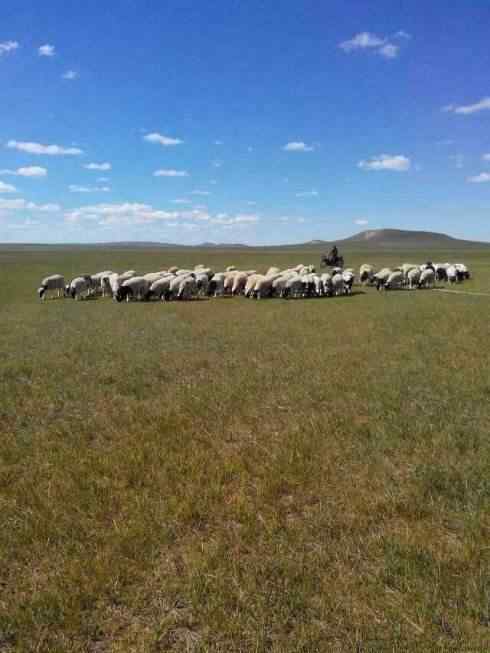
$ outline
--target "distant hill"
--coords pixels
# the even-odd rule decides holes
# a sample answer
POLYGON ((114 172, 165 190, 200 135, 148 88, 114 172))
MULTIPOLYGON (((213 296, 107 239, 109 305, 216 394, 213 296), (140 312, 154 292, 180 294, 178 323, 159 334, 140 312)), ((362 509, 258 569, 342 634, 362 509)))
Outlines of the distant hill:
MULTIPOLYGON (((490 247, 490 242, 482 242, 458 239, 438 232, 391 229, 376 229, 363 231, 347 238, 336 240, 336 244, 341 248, 357 248, 355 247, 378 249, 406 249, 415 248, 428 250, 433 249, 483 248, 490 247)), ((79 247, 116 249, 120 248, 135 249, 143 248, 150 249, 164 248, 169 249, 220 249, 224 250, 235 249, 273 249, 322 248, 326 250, 332 245, 334 241, 315 239, 307 242, 281 245, 259 245, 255 246, 238 243, 223 243, 205 242, 195 245, 189 245, 151 241, 126 241, 104 242, 89 244, 68 243, 64 244, 44 244, 0 243, 0 249, 9 249, 14 248, 25 249, 38 247, 61 248, 79 247)))
POLYGON ((421 248, 432 249, 436 248, 447 249, 490 246, 490 243, 481 242, 457 239, 441 233, 426 231, 419 231, 392 229, 378 229, 374 230, 366 230, 338 242, 347 245, 364 245, 376 248, 421 248))

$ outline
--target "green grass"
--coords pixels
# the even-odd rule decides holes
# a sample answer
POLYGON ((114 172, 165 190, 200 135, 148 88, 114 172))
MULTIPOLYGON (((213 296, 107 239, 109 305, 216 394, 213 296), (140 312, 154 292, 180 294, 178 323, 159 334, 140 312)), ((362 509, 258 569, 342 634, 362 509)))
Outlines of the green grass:
MULTIPOLYGON (((231 263, 249 270, 319 261, 319 250, 164 251, 32 248, 0 250, 0 432, 0 652, 255 651, 490 651, 490 391, 488 322, 490 298, 425 291, 381 293, 368 289, 350 298, 299 301, 228 299, 189 302, 116 304, 110 300, 39 302, 34 292, 45 274, 132 268, 144 272, 175 265, 211 264, 217 270, 231 263)), ((475 274, 461 289, 490 294, 490 261, 486 251, 432 253, 434 260, 464 260, 475 274)), ((375 253, 347 252, 347 263, 372 262, 378 266, 414 260, 413 252, 375 253)), ((423 252, 415 259, 426 260, 432 252, 423 252)))

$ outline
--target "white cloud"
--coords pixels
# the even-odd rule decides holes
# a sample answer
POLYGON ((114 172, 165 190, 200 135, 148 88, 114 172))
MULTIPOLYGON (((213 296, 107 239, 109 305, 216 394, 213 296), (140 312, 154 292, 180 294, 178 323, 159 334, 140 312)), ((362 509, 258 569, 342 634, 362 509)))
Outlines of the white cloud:
POLYGON ((84 152, 81 149, 72 147, 66 148, 56 145, 45 145, 33 142, 19 142, 11 139, 7 144, 8 148, 14 149, 32 154, 56 156, 63 155, 80 155, 84 152))
POLYGON ((39 56, 51 57, 55 56, 56 52, 55 51, 55 46, 48 44, 46 44, 39 47, 38 52, 39 56))
MULTIPOLYGON (((396 58, 399 54, 400 46, 392 43, 386 38, 369 32, 362 32, 357 34, 351 39, 342 42, 338 45, 344 52, 349 53, 356 50, 372 50, 381 56, 388 59, 396 58)), ((410 35, 402 30, 393 35, 397 38, 410 39, 410 35)))
POLYGON ((38 205, 32 202, 27 201, 23 199, 8 200, 0 199, 0 210, 31 210, 45 212, 56 212, 61 210, 61 208, 58 204, 50 203, 42 205, 38 205))
POLYGON ((379 49, 379 54, 389 59, 395 58, 398 56, 399 50, 399 46, 388 43, 379 49))
POLYGON ((374 48, 380 47, 385 43, 385 39, 369 32, 362 32, 355 35, 352 39, 344 41, 339 44, 339 47, 346 52, 350 52, 357 49, 374 48))
POLYGON ((197 228, 200 223, 227 226, 245 226, 257 223, 260 218, 257 214, 240 213, 236 215, 229 215, 222 212, 212 216, 205 210, 196 208, 181 210, 168 211, 160 210, 148 204, 126 202, 119 204, 113 204, 105 203, 80 207, 66 212, 64 216, 66 222, 72 224, 88 223, 103 226, 134 225, 148 225, 162 223, 168 226, 177 226, 197 228))
POLYGON ((367 160, 363 160, 358 163, 358 167, 365 170, 391 170, 400 172, 409 170, 411 165, 410 158, 403 155, 394 155, 382 154, 367 160))
POLYGON ((363 226, 367 225, 369 223, 367 219, 358 219, 354 220, 354 222, 356 225, 363 226))
POLYGON ((446 112, 451 112, 457 114, 468 115, 482 111, 490 109, 490 97, 485 97, 478 102, 474 104, 470 105, 457 106, 452 104, 444 106, 442 110, 446 112))
POLYGON ((159 177, 188 177, 189 173, 185 170, 163 169, 159 169, 154 172, 152 176, 159 177))
POLYGON ((13 185, 5 183, 1 181, 0 182, 0 193, 16 193, 17 189, 13 185))
POLYGON ((172 203, 177 204, 191 204, 192 202, 190 199, 186 198, 177 198, 173 200, 172 199, 172 203))
POLYGON ((15 50, 19 48, 19 43, 15 41, 7 41, 5 42, 1 42, 0 45, 0 56, 1 56, 6 53, 8 53, 15 50))
POLYGON ((306 152, 313 151, 315 147, 306 145, 304 142, 289 142, 281 148, 285 151, 296 152, 306 152))
POLYGON ((211 195, 211 193, 210 191, 200 190, 195 190, 191 192, 191 195, 202 196, 207 196, 211 195))
POLYGON ((486 161, 490 161, 490 153, 487 153, 482 155, 482 160, 486 161))
POLYGON ((180 139, 176 138, 172 138, 158 133, 151 133, 144 136, 144 140, 151 143, 155 143, 159 144, 163 146, 173 146, 178 145, 184 142, 180 139))
POLYGON ((111 188, 106 186, 100 187, 94 187, 78 185, 71 184, 69 187, 70 192, 82 193, 105 192, 110 192, 111 188))
POLYGON ((219 168, 223 165, 223 161, 217 160, 216 160, 212 162, 213 167, 218 168, 219 168))
POLYGON ((7 175, 28 177, 39 178, 47 176, 47 169, 43 167, 35 166, 30 166, 26 167, 21 167, 16 170, 0 170, 0 175, 7 175))
POLYGON ((214 143, 216 145, 223 145, 223 142, 219 140, 215 140, 214 143))
POLYGON ((62 79, 69 80, 73 80, 78 79, 79 75, 79 73, 73 70, 68 70, 62 75, 62 79))
POLYGON ((107 177, 99 177, 95 180, 99 183, 104 183, 109 181, 109 178, 107 177))
POLYGON ((305 191, 296 193, 296 197, 312 197, 317 196, 319 195, 318 191, 314 190, 310 190, 312 191, 305 191))
POLYGON ((210 219, 210 224, 216 224, 224 226, 229 226, 243 224, 256 224, 260 219, 257 214, 239 214, 235 216, 229 216, 225 213, 216 215, 218 216, 210 219))
POLYGON ((467 181, 473 183, 486 183, 490 182, 490 173, 483 172, 478 175, 474 176, 468 178, 467 181))
POLYGON ((110 163, 106 162, 104 163, 93 163, 85 164, 84 167, 85 168, 89 170, 106 171, 111 170, 112 167, 110 163))

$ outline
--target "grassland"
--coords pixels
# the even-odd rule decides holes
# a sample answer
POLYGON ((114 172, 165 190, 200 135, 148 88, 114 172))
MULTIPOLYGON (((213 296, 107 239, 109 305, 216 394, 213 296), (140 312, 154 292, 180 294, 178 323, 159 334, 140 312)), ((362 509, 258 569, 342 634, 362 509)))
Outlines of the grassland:
MULTIPOLYGON (((319 261, 319 250, 197 250, 5 249, 0 250, 0 651, 82 652, 199 651, 227 652, 338 651, 490 651, 490 416, 489 331, 490 297, 447 294, 429 291, 381 293, 369 289, 350 298, 299 301, 227 299, 181 303, 114 304, 111 300, 38 302, 34 291, 45 274, 134 268, 144 272, 175 264, 209 263, 217 269, 229 263, 253 269, 319 261)), ((432 258, 465 260, 475 274, 463 290, 490 293, 489 251, 432 252, 432 258)), ((380 253, 344 252, 353 266, 367 260, 379 265, 414 259, 414 252, 380 253)))

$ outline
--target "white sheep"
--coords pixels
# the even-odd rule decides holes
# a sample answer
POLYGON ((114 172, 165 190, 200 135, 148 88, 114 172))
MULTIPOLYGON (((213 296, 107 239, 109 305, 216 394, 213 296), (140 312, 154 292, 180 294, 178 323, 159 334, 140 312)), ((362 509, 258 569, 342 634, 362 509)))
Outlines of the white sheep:
POLYGON ((390 290, 398 288, 402 288, 404 284, 404 278, 402 270, 394 270, 387 278, 383 285, 385 290, 390 290))
POLYGON ((427 268, 421 272, 418 284, 419 288, 425 287, 426 288, 430 288, 434 287, 435 277, 435 272, 432 268, 427 268))
POLYGON ((361 264, 359 272, 359 279, 362 284, 370 283, 375 273, 375 269, 373 265, 369 264, 361 264))
POLYGON ((469 279, 471 275, 470 274, 468 267, 464 264, 460 263, 455 263, 454 266, 456 268, 458 279, 459 280, 461 281, 465 279, 469 279))
POLYGON ((344 284, 344 294, 351 294, 352 292, 352 288, 355 278, 353 271, 350 269, 345 269, 342 274, 342 276, 344 284))
POLYGON ((421 271, 418 267, 414 267, 408 271, 407 276, 408 285, 410 289, 413 289, 418 286, 421 274, 421 271))
POLYGON ((378 290, 382 287, 392 273, 392 270, 389 268, 383 268, 373 276, 373 280, 378 290))
POLYGON ((450 283, 454 283, 458 282, 458 276, 456 267, 454 265, 450 265, 446 270, 447 279, 450 283))
POLYGON ((43 300, 46 298, 48 291, 56 291, 58 297, 62 296, 65 290, 65 281, 63 275, 56 274, 47 277, 42 280, 41 285, 38 289, 38 294, 40 299, 43 300))
POLYGON ((215 273, 211 279, 209 285, 208 294, 212 294, 216 297, 223 296, 224 292, 225 273, 215 273))
POLYGON ((149 289, 151 285, 149 281, 140 276, 136 276, 126 280, 121 284, 117 292, 116 298, 119 302, 125 299, 128 303, 132 299, 143 299, 147 297, 149 289))
POLYGON ((266 273, 266 276, 271 276, 276 275, 281 272, 280 268, 276 267, 272 266, 274 267, 270 267, 266 273))
POLYGON ((160 271, 162 272, 158 272, 148 273, 144 275, 143 274, 143 278, 149 282, 151 284, 159 279, 163 277, 168 273, 164 271, 160 271))
POLYGON ((234 277, 233 282, 231 293, 234 296, 243 293, 247 282, 248 276, 246 272, 237 272, 234 277))
POLYGON ((331 295, 339 296, 345 293, 344 286, 344 281, 342 272, 338 272, 333 274, 331 280, 331 295))
POLYGON ((291 297, 298 298, 303 295, 303 282, 302 278, 298 273, 288 278, 286 282, 283 297, 291 297))
POLYGON ((152 283, 149 289, 147 296, 148 299, 153 296, 158 298, 163 301, 168 300, 170 296, 170 283, 175 277, 171 274, 168 275, 160 278, 152 283))
POLYGON ((90 282, 90 277, 87 275, 74 278, 67 287, 67 292, 73 299, 77 300, 85 298, 89 295, 91 287, 90 282))
POLYGON ((190 275, 181 280, 178 291, 177 298, 183 300, 187 300, 191 299, 191 297, 196 295, 198 290, 196 281, 194 276, 190 275))
POLYGON ((262 276, 257 280, 253 290, 253 296, 257 299, 261 299, 266 297, 270 297, 273 287, 273 283, 276 277, 272 276, 262 276))
POLYGON ((209 280, 207 272, 195 271, 194 276, 196 281, 197 289, 198 294, 207 295, 209 286, 209 280))

